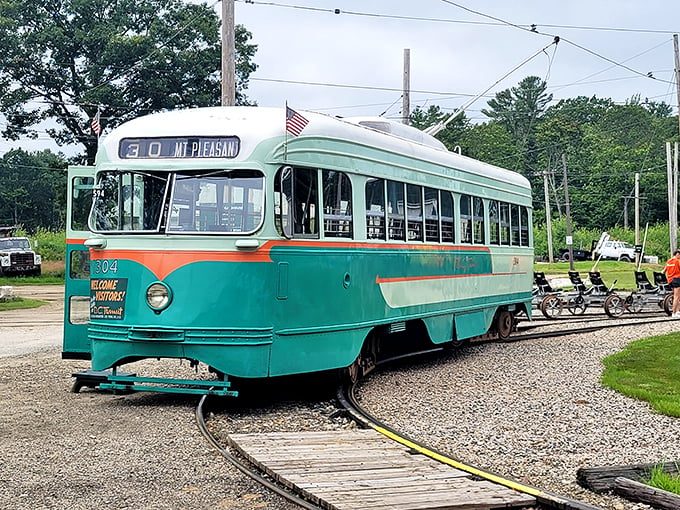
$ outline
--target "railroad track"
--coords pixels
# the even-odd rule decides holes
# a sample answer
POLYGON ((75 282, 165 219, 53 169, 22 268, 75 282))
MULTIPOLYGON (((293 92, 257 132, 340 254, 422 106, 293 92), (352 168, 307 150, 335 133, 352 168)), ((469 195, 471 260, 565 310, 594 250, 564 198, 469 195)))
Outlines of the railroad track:
MULTIPOLYGON (((362 427, 374 430, 410 450, 431 458, 452 468, 468 473, 476 480, 485 480, 534 497, 537 503, 531 508, 544 509, 555 508, 581 510, 593 510, 597 507, 514 481, 465 463, 434 450, 407 437, 379 421, 361 408, 354 397, 354 386, 344 386, 338 388, 336 397, 348 415, 362 427)), ((275 472, 264 473, 240 455, 233 453, 211 434, 205 422, 203 406, 207 397, 203 397, 196 411, 196 418, 202 432, 210 443, 229 461, 245 474, 255 479, 278 494, 303 508, 334 508, 327 506, 323 506, 306 498, 303 491, 296 491, 294 487, 285 487, 275 481, 278 477, 275 472)), ((542 321, 527 329, 532 332, 523 332, 512 336, 509 341, 516 341, 533 338, 552 337, 583 333, 605 329, 638 325, 644 323, 667 321, 671 319, 658 313, 653 316, 638 314, 625 319, 597 318, 593 317, 580 321, 573 327, 551 331, 540 331, 543 326, 555 326, 555 321, 542 321)), ((436 348, 425 351, 399 356, 385 360, 378 364, 379 369, 396 361, 418 356, 437 355, 444 348, 436 348)), ((487 343, 494 340, 483 340, 487 343)))

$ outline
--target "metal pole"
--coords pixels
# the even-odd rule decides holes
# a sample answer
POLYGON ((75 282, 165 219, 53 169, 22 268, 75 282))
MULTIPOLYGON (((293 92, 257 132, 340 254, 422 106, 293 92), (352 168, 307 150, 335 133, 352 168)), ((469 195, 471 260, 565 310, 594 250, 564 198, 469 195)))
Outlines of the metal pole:
POLYGON ((235 106, 235 41, 234 18, 234 0, 222 0, 222 29, 221 33, 222 37, 221 71, 221 106, 235 106))
POLYGON ((676 86, 676 90, 678 105, 678 114, 679 130, 680 128, 680 56, 678 40, 678 34, 673 34, 674 48, 675 75, 676 86))
POLYGON ((563 179, 565 199, 566 217, 566 241, 568 246, 569 254, 570 270, 574 271, 573 249, 573 245, 570 210, 570 204, 568 188, 567 173, 566 154, 562 153, 563 171, 563 179))
POLYGON ((672 224, 671 237, 673 244, 673 251, 677 250, 678 211, 677 200, 678 202, 678 151, 679 149, 678 142, 674 142, 674 157, 672 183, 672 205, 671 218, 672 224))
POLYGON ((552 232, 551 221, 551 217, 549 197, 548 180, 548 171, 546 170, 543 175, 544 185, 545 206, 546 224, 547 235, 548 249, 548 262, 552 263, 554 259, 553 258, 552 232))
POLYGON ((667 174, 668 215, 670 254, 674 252, 676 244, 674 241, 673 228, 673 216, 674 208, 673 204, 674 196, 673 187, 674 189, 673 175, 672 162, 671 143, 666 141, 667 174))
POLYGON ((403 62, 404 67, 403 72, 403 92, 402 96, 403 100, 402 107, 402 122, 408 126, 410 122, 410 49, 404 49, 403 62))
MULTIPOLYGON (((635 225, 634 224, 635 232, 635 245, 638 246, 639 244, 639 222, 640 206, 639 187, 640 173, 635 173, 635 225)), ((639 258, 639 254, 636 254, 636 259, 639 258)))

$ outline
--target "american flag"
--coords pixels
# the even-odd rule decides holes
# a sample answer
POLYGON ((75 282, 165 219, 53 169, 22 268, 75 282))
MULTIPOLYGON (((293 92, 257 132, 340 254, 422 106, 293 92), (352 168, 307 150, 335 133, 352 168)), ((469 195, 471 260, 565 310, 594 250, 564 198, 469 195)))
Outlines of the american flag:
POLYGON ((292 109, 286 106, 286 131, 294 136, 298 136, 302 131, 308 123, 309 121, 301 115, 292 109))
POLYGON ((99 108, 98 108, 96 113, 92 120, 91 125, 93 132, 98 136, 100 135, 101 131, 100 116, 100 112, 99 108))

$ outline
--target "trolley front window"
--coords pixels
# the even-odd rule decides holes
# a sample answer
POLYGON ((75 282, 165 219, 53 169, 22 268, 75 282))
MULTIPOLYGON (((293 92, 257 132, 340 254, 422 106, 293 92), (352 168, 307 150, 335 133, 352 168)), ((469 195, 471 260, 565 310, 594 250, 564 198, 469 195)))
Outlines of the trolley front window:
POLYGON ((172 191, 167 232, 195 233, 251 233, 259 228, 263 218, 264 177, 260 172, 244 170, 233 170, 235 171, 185 172, 176 174, 172 191))
POLYGON ((161 223, 161 213, 166 193, 168 180, 168 174, 153 174, 138 172, 107 171, 99 173, 97 183, 93 191, 94 201, 90 223, 92 230, 97 231, 140 232, 158 231, 161 223))
POLYGON ((92 230, 102 232, 135 233, 166 231, 170 233, 229 233, 240 234, 253 232, 260 227, 263 219, 264 197, 264 177, 261 172, 246 170, 202 170, 168 173, 105 171, 98 174, 97 183, 93 191, 94 203, 90 220, 92 230))

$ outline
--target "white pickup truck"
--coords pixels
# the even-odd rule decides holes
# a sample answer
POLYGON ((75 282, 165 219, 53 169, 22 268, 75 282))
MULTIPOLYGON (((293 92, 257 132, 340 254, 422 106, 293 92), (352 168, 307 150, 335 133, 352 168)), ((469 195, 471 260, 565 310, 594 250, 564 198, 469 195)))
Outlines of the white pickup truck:
POLYGON ((627 262, 632 262, 636 260, 635 247, 625 242, 611 239, 607 232, 603 232, 600 239, 595 246, 593 250, 593 259, 610 260, 615 260, 627 262))

